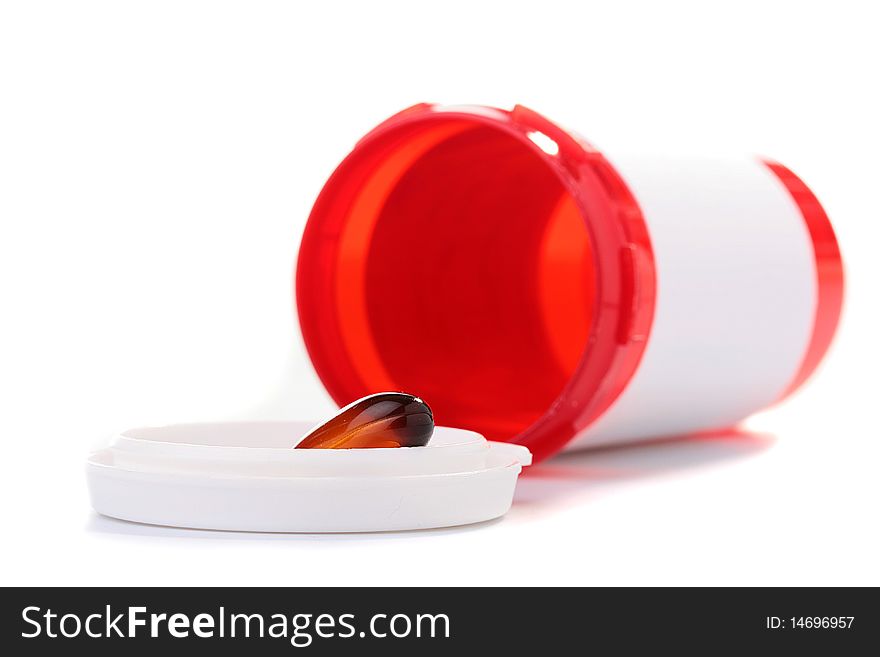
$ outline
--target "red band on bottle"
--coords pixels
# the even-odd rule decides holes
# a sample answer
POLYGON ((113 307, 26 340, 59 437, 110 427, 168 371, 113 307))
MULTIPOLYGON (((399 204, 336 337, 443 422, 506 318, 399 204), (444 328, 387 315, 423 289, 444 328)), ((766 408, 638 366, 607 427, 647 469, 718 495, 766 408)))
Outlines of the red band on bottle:
POLYGON ((766 166, 776 175, 791 195, 803 217, 812 242, 815 258, 817 281, 817 301, 813 328, 808 347, 796 375, 781 397, 787 397, 800 387, 813 373, 829 348, 839 322, 843 301, 844 279, 841 253, 830 220, 816 197, 803 181, 782 164, 765 160, 766 166))

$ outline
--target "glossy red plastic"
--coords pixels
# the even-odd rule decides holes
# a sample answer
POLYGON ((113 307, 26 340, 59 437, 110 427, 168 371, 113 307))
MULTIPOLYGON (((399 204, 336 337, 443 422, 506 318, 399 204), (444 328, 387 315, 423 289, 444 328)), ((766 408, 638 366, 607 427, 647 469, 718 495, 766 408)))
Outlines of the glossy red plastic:
POLYGON ((830 220, 816 197, 803 181, 784 165, 771 161, 765 161, 766 166, 777 176, 788 191, 802 214, 813 246, 816 265, 817 283, 817 301, 812 332, 808 348, 797 373, 781 398, 787 397, 800 387, 813 373, 829 349, 840 319, 844 293, 844 277, 841 253, 830 220))
POLYGON ((331 176, 313 207, 301 244, 296 277, 297 306, 305 343, 319 377, 340 406, 369 394, 389 390, 413 391, 431 404, 437 424, 474 429, 491 439, 524 443, 539 460, 557 451, 613 403, 635 371, 644 350, 654 310, 655 266, 645 222, 632 194, 605 158, 588 144, 521 105, 510 111, 481 107, 449 108, 422 104, 396 114, 365 136, 331 176))

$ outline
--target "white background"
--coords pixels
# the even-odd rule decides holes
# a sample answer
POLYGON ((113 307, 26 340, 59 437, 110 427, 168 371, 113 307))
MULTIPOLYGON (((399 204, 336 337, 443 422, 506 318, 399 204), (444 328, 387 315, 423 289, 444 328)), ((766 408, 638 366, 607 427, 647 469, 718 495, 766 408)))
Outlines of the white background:
POLYGON ((429 3, 3 2, 0 6, 0 391, 2 584, 880 584, 878 515, 880 448, 877 414, 880 128, 878 18, 866 3, 554 3, 436 2, 429 3), (99 518, 89 508, 83 470, 85 456, 111 432, 142 424, 235 417, 247 413, 306 419, 320 419, 333 408, 304 355, 293 311, 292 274, 300 231, 321 184, 359 136, 388 115, 418 101, 530 106, 607 146, 668 152, 759 153, 784 161, 811 185, 835 222, 848 270, 845 322, 829 359, 797 397, 748 421, 750 433, 559 457, 522 478, 514 507, 504 519, 471 528, 360 536, 230 534, 153 528, 99 518))

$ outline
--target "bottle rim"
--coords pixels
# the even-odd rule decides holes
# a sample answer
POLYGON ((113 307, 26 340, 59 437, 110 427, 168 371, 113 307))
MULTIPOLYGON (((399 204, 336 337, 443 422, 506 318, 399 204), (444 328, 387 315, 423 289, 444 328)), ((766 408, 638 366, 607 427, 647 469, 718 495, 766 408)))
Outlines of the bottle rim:
MULTIPOLYGON (((419 104, 392 116, 364 136, 329 178, 314 205, 303 235, 295 274, 297 309, 304 342, 317 374, 333 399, 341 406, 372 391, 370 382, 359 381, 340 331, 340 319, 328 297, 333 291, 329 282, 337 277, 338 258, 329 235, 337 234, 346 218, 345 211, 359 192, 366 170, 382 164, 387 138, 398 131, 433 122, 466 121, 503 131, 533 151, 556 177, 575 202, 589 234, 594 273, 594 306, 587 341, 573 374, 543 415, 510 440, 528 447, 538 461, 560 450, 613 403, 635 373, 648 341, 656 297, 656 269, 647 226, 635 197, 611 164, 597 149, 534 111, 519 105, 509 111, 479 106, 450 106, 419 104)), ((381 358, 381 354, 362 353, 357 358, 381 358)))

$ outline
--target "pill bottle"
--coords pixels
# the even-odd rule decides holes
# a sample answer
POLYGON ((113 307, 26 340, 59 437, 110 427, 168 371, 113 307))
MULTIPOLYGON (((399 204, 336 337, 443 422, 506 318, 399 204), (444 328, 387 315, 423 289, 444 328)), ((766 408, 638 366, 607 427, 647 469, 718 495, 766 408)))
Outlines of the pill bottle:
POLYGON ((784 165, 753 157, 737 159, 679 159, 624 156, 597 150, 580 136, 519 105, 510 111, 485 107, 420 104, 396 114, 363 137, 330 177, 315 203, 302 238, 296 272, 296 301, 304 341, 319 378, 340 406, 374 391, 403 390, 428 399, 438 424, 475 430, 490 439, 524 444, 539 460, 562 449, 678 435, 727 427, 789 395, 811 375, 826 352, 838 324, 843 294, 842 260, 829 220, 813 193, 784 165))

